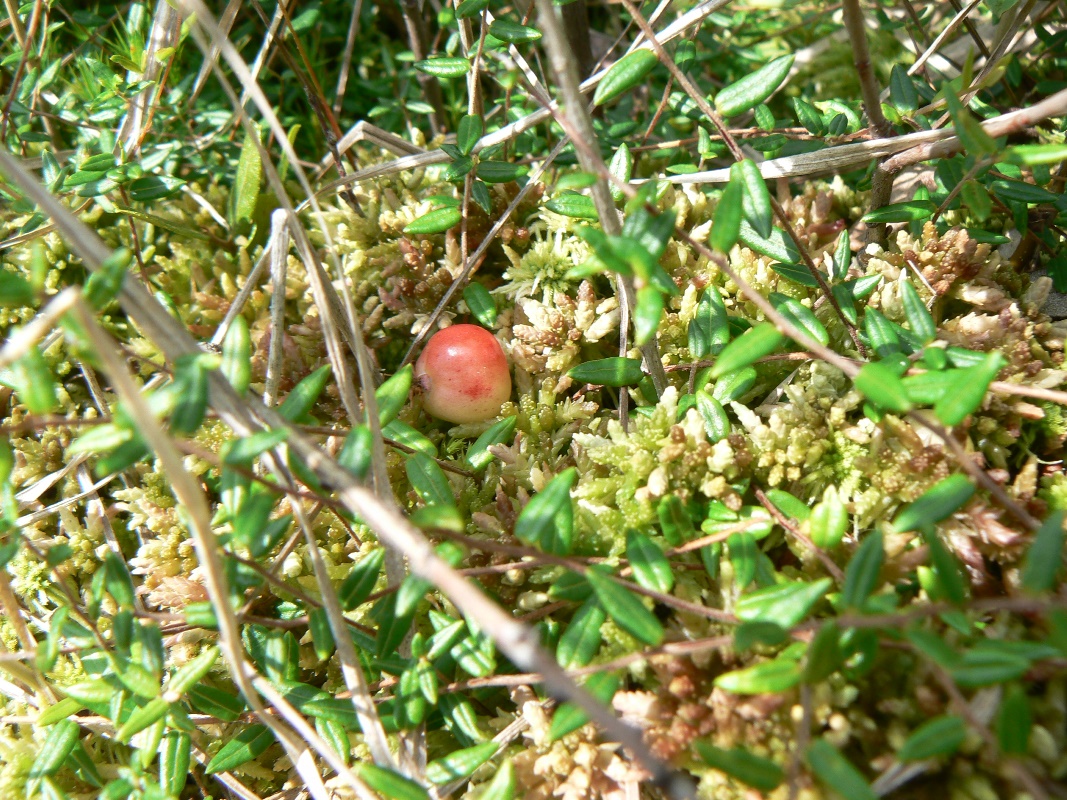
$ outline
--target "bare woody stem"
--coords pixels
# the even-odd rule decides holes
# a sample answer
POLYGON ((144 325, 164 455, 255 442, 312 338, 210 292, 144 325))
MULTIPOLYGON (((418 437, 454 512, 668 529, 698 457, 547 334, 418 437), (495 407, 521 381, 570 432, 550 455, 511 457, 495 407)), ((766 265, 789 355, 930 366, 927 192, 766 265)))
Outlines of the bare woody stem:
POLYGON ((880 91, 872 66, 866 35, 863 13, 857 0, 843 0, 843 11, 845 26, 848 33, 853 53, 854 63, 860 84, 863 101, 868 117, 874 129, 881 138, 892 135, 892 130, 881 109, 880 91))
MULTIPOLYGON (((604 176, 608 170, 595 145, 597 140, 586 101, 581 93, 573 59, 566 44, 566 39, 557 9, 550 0, 537 0, 538 15, 543 27, 545 48, 562 94, 564 112, 576 132, 575 145, 579 161, 584 170, 599 177, 592 188, 593 198, 605 233, 614 237, 621 232, 621 223, 604 176)), ((659 353, 658 344, 654 338, 640 347, 645 368, 651 377, 657 392, 662 393, 668 384, 659 353)), ((635 291, 632 279, 619 275, 617 281, 620 288, 624 317, 628 317, 627 310, 632 309, 635 301, 635 291)), ((624 342, 629 331, 623 330, 621 334, 624 342)))

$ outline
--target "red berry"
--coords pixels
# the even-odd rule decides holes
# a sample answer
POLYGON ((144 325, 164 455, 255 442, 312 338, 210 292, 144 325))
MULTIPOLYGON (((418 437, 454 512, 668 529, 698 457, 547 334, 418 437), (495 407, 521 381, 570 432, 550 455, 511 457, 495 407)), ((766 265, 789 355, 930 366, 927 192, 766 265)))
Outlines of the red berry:
POLYGON ((432 336, 415 364, 415 378, 424 390, 423 407, 429 414, 446 421, 456 423, 479 422, 496 416, 511 393, 511 382, 508 364, 504 352, 495 337, 486 329, 470 324, 457 324, 440 330, 432 336))

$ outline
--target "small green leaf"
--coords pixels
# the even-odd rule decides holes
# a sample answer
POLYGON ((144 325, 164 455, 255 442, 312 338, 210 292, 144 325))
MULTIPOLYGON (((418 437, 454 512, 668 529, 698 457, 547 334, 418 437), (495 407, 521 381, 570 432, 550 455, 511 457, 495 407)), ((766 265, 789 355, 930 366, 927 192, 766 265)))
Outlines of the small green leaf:
POLYGON ((761 323, 728 345, 719 355, 711 371, 711 377, 715 378, 742 368, 771 353, 779 347, 785 338, 772 323, 761 323))
POLYGON ((727 545, 729 552, 729 560, 734 572, 735 583, 738 589, 742 590, 748 586, 755 577, 759 552, 755 537, 749 532, 732 533, 727 540, 727 545))
POLYGON ((829 343, 829 335, 826 329, 811 310, 798 301, 785 295, 773 291, 768 297, 778 312, 796 327, 812 339, 825 346, 829 343))
POLYGON ((1063 525, 1066 512, 1060 509, 1052 512, 1036 533, 1024 559, 1021 574, 1021 582, 1023 587, 1032 592, 1049 592, 1055 584, 1055 578, 1062 565, 1065 538, 1063 525))
POLYGON ((1001 703, 996 722, 996 731, 999 745, 1002 752, 1009 755, 1025 755, 1029 748, 1029 738, 1032 726, 1032 720, 1030 706, 1025 689, 1018 684, 1012 684, 1008 688, 1001 703))
POLYGON ((982 362, 975 366, 967 368, 960 376, 960 384, 957 391, 945 395, 934 407, 934 413, 945 426, 956 426, 980 407, 990 384, 1006 362, 1003 357, 997 350, 986 354, 982 362))
POLYGON ((338 597, 344 609, 350 611, 361 605, 372 592, 377 581, 384 560, 385 552, 384 548, 377 548, 359 560, 344 581, 338 591, 338 597))
POLYGON ((697 408, 704 422, 706 432, 710 441, 715 443, 727 437, 731 429, 731 423, 721 403, 712 396, 703 390, 698 390, 696 394, 696 402, 697 408))
POLYGON ((832 585, 832 579, 824 578, 812 583, 804 581, 790 581, 762 588, 741 597, 736 603, 735 613, 738 618, 744 621, 763 621, 776 623, 783 628, 790 628, 800 622, 820 599, 824 598, 832 585))
POLYGON ((520 513, 515 525, 515 536, 526 544, 539 546, 544 552, 565 556, 570 550, 573 533, 573 510, 570 492, 578 477, 576 468, 571 467, 555 476, 543 489, 530 500, 520 513))
POLYGON ((932 525, 948 517, 961 507, 973 496, 975 489, 969 478, 961 474, 956 474, 944 479, 932 487, 898 514, 893 523, 893 527, 900 532, 907 532, 925 525, 932 525))
POLYGON ((881 408, 903 414, 912 408, 912 403, 901 380, 889 365, 881 362, 875 362, 864 365, 854 379, 855 386, 870 401, 881 408))
POLYGON ((958 662, 950 670, 950 675, 961 687, 972 688, 996 684, 1021 678, 1030 668, 1030 660, 1024 656, 1006 651, 973 648, 962 655, 958 662))
POLYGON ((39 346, 32 344, 24 355, 12 364, 8 377, 10 384, 15 390, 19 400, 31 414, 46 414, 54 410, 58 404, 58 385, 48 363, 39 346))
POLYGON ((166 694, 172 698, 172 703, 178 697, 182 696, 195 684, 201 681, 207 674, 218 659, 220 650, 214 646, 209 646, 196 656, 184 664, 173 674, 166 687, 166 694))
POLYGON ((514 800, 518 787, 517 776, 512 762, 509 758, 499 768, 493 778, 479 796, 479 800, 514 800))
POLYGON ((657 287, 649 285, 639 288, 636 294, 637 303, 634 311, 635 345, 642 346, 655 338, 664 307, 664 296, 657 287))
POLYGON ((840 796, 849 800, 878 800, 878 795, 873 791, 861 772, 854 767, 834 746, 824 739, 819 738, 809 747, 806 754, 806 760, 810 768, 823 784, 840 796))
MULTIPOLYGON (((780 228, 774 228, 769 237, 762 237, 746 220, 742 219, 740 225, 738 237, 744 245, 755 252, 786 265, 797 265, 803 260, 792 239, 787 239, 785 234, 780 228)), ((807 280, 813 282, 807 285, 817 285, 804 267, 793 267, 801 270, 807 274, 807 280)))
POLYGON ((630 530, 627 534, 627 558, 630 562, 636 582, 645 588, 662 593, 669 593, 674 585, 674 576, 669 562, 662 549, 648 536, 636 530, 630 530))
POLYGON ((413 381, 413 367, 409 363, 381 384, 375 391, 375 398, 379 419, 379 425, 384 427, 396 417, 407 401, 413 381))
POLYGON ((673 546, 677 546, 690 540, 694 530, 691 518, 681 498, 672 494, 662 499, 657 509, 657 515, 664 538, 673 546))
POLYGON ((845 573, 845 581, 842 591, 842 602, 846 607, 860 608, 878 585, 879 575, 884 559, 884 545, 882 532, 876 529, 866 535, 847 565, 845 573))
POLYGON ((191 755, 191 738, 188 733, 177 731, 170 731, 163 738, 159 752, 159 770, 160 788, 170 796, 177 797, 181 795, 188 778, 191 755))
POLYGON ((358 776, 373 790, 389 800, 430 800, 430 794, 416 782, 392 770, 381 767, 369 762, 364 762, 356 765, 354 769, 358 776))
POLYGON ((130 197, 133 201, 146 203, 165 198, 177 192, 186 182, 182 180, 166 176, 148 175, 133 181, 126 187, 130 197))
POLYGON ((569 217, 596 221, 600 218, 592 197, 570 192, 564 192, 546 203, 546 208, 551 211, 569 217))
MULTIPOLYGON (((627 184, 631 180, 633 167, 633 157, 629 147, 624 141, 618 148, 609 165, 609 171, 620 183, 627 184)), ((625 193, 613 182, 608 185, 614 202, 619 203, 625 199, 625 193)))
POLYGON ((501 161, 483 160, 478 163, 476 171, 477 177, 488 184, 506 183, 517 179, 529 173, 529 166, 501 161))
POLYGON ((126 743, 136 734, 146 729, 165 717, 172 707, 163 697, 156 697, 144 705, 134 710, 127 719, 119 728, 116 733, 116 739, 121 742, 126 743))
POLYGON ((466 115, 458 122, 456 144, 463 155, 469 155, 484 133, 484 123, 481 115, 466 115))
POLYGON ((586 362, 571 369, 567 375, 578 383, 616 387, 635 385, 640 382, 644 375, 641 368, 641 360, 619 357, 612 357, 593 361, 586 362))
POLYGON ((803 679, 806 684, 813 685, 822 682, 836 671, 841 665, 844 659, 840 644, 841 634, 834 621, 830 620, 823 623, 813 637, 808 647, 803 674, 803 679))
POLYGON ((521 44, 539 40, 543 34, 535 28, 510 21, 501 19, 496 19, 489 25, 489 33, 502 41, 512 44, 521 44))
POLYGON ((765 100, 781 86, 787 77, 795 56, 790 54, 776 58, 755 72, 722 89, 715 98, 715 105, 718 112, 728 119, 752 108, 765 100))
POLYGON ((985 186, 976 180, 967 180, 961 184, 960 196, 962 200, 980 222, 987 220, 992 213, 993 208, 992 201, 985 186))
POLYGON ((592 586, 601 605, 618 626, 638 640, 650 646, 657 646, 662 642, 664 634, 662 626, 657 619, 632 592, 595 569, 589 569, 586 574, 586 578, 592 586))
POLYGON ((233 320, 224 337, 222 348, 222 359, 220 370, 225 378, 239 395, 243 395, 247 392, 251 379, 251 344, 247 320, 239 314, 233 320))
POLYGON ((944 715, 929 720, 924 723, 911 734, 901 747, 897 755, 900 761, 917 761, 952 754, 959 748, 966 736, 966 728, 962 719, 953 715, 944 715))
POLYGON ((495 325, 497 318, 497 309, 495 301, 492 296, 482 284, 475 282, 471 282, 464 288, 463 295, 464 300, 472 314, 483 327, 491 328, 495 325))
POLYGON ((914 286, 909 281, 902 281, 901 286, 901 296, 906 316, 912 332, 922 340, 924 344, 933 340, 936 335, 936 326, 930 314, 914 286))
POLYGON ((731 250, 739 238, 742 223, 744 188, 741 177, 731 171, 731 177, 723 191, 714 212, 714 220, 709 236, 709 243, 715 251, 725 254, 731 250))
POLYGON ((1002 179, 994 181, 989 185, 993 193, 1003 200, 1014 201, 1031 204, 1055 203, 1059 200, 1060 196, 1041 187, 1022 181, 1002 179))
POLYGON ((731 181, 736 173, 743 186, 743 216, 757 232, 765 238, 771 236, 773 229, 773 214, 771 200, 765 181, 758 166, 750 159, 745 159, 731 165, 731 181))
POLYGON ((251 137, 246 133, 239 157, 231 198, 230 221, 231 227, 244 221, 252 221, 260 194, 262 175, 262 165, 258 138, 251 137))
POLYGON ((755 367, 744 367, 744 368, 730 372, 721 376, 716 382, 711 395, 721 403, 737 400, 746 394, 754 385, 757 378, 755 367))
POLYGON ((233 738, 226 742, 205 767, 205 773, 210 774, 229 771, 261 755, 275 741, 273 733, 267 726, 260 724, 253 724, 239 731, 233 738))
POLYGON ((985 131, 973 116, 961 103, 952 89, 946 85, 944 92, 945 99, 954 123, 955 133, 969 154, 976 156, 994 155, 997 151, 997 144, 985 131))
POLYGON ((962 604, 966 598, 966 584, 957 561, 945 545, 932 525, 924 525, 922 529, 924 540, 927 544, 939 591, 944 598, 955 604, 962 604))
POLYGON ((787 517, 799 521, 803 521, 810 518, 812 511, 804 502, 792 494, 781 489, 773 488, 766 490, 765 494, 772 504, 787 517))
POLYGON ((495 457, 488 449, 491 445, 506 443, 513 439, 517 421, 517 417, 513 415, 495 423, 483 432, 469 448, 466 457, 467 462, 477 470, 485 469, 495 457))
POLYGON ((721 749, 703 741, 696 741, 695 746, 699 757, 710 766, 762 792, 771 792, 781 784, 785 777, 782 768, 770 760, 755 755, 742 748, 736 748, 729 750, 721 749))
POLYGON ((869 212, 861 219, 866 224, 923 221, 929 219, 937 209, 936 204, 929 200, 914 200, 890 204, 869 212))
POLYGON ((65 697, 58 702, 48 707, 37 716, 34 724, 40 728, 47 727, 67 718, 76 713, 85 707, 82 703, 72 697, 65 697))
POLYGON ((68 718, 55 723, 36 755, 27 775, 30 781, 37 781, 58 772, 67 758, 74 750, 79 741, 80 733, 80 726, 68 718))
POLYGON ((619 59, 606 72, 595 90, 593 104, 598 107, 642 83, 645 77, 658 63, 656 55, 651 49, 637 49, 619 59))
POLYGON ((440 785, 469 777, 475 770, 494 756, 501 745, 493 741, 489 741, 467 748, 457 750, 441 758, 435 759, 427 764, 425 774, 427 780, 436 785, 440 785))
POLYGON ((565 669, 572 669, 587 666, 595 656, 602 642, 600 630, 608 616, 595 597, 589 597, 575 614, 566 630, 560 638, 556 653, 559 664, 565 669))
MULTIPOLYGON (((568 702, 563 704, 556 710, 552 720, 547 738, 549 742, 554 742, 579 728, 588 721, 588 717, 582 709, 573 703, 568 702)), ((586 690, 602 703, 609 705, 621 682, 619 677, 613 673, 597 673, 589 678, 583 686, 586 690)))
POLYGON ((811 133, 819 137, 826 135, 827 131, 827 127, 824 122, 822 114, 816 108, 801 97, 794 97, 792 101, 795 113, 799 122, 811 133))
POLYGON ((907 73, 906 68, 899 64, 893 66, 890 78, 890 101, 897 110, 903 113, 910 113, 918 110, 918 94, 912 78, 907 73))
POLYGON ((1016 145, 1008 149, 1004 156, 1005 161, 1022 166, 1035 166, 1057 164, 1067 159, 1067 144, 1049 144, 1016 145))
POLYGON ((464 0, 456 6, 456 17, 459 19, 467 19, 478 15, 489 6, 489 0, 464 0))
POLYGON ((330 376, 331 369, 330 365, 324 365, 311 373, 300 381, 293 389, 277 409, 278 413, 286 419, 292 422, 300 420, 307 415, 325 388, 330 376))
POLYGON ((802 674, 800 663, 794 659, 782 657, 773 660, 761 662, 748 667, 719 675, 713 682, 716 687, 735 694, 758 694, 783 692, 798 684, 802 674))
POLYGON ((415 62, 414 66, 419 71, 437 78, 443 78, 448 79, 464 76, 470 71, 471 65, 467 58, 457 57, 440 56, 415 62))
POLYGON ((460 223, 462 219, 462 212, 455 208, 444 207, 429 212, 415 219, 404 228, 404 233, 413 235, 442 233, 460 223))
POLYGON ((695 317, 690 321, 688 329, 688 342, 691 354, 696 359, 702 359, 710 355, 718 355, 730 340, 730 334, 727 314, 723 297, 713 284, 705 289, 698 304, 695 317))

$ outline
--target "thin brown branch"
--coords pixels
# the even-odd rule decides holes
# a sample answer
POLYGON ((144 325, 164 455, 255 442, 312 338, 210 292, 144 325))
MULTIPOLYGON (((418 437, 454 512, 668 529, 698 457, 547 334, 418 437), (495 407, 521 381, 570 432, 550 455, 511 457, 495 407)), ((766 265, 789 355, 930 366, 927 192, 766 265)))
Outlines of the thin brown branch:
POLYGON ((881 109, 880 91, 870 58, 863 12, 860 7, 859 0, 843 0, 843 16, 853 53, 854 64, 859 81, 865 109, 872 126, 881 138, 891 135, 892 130, 881 109))

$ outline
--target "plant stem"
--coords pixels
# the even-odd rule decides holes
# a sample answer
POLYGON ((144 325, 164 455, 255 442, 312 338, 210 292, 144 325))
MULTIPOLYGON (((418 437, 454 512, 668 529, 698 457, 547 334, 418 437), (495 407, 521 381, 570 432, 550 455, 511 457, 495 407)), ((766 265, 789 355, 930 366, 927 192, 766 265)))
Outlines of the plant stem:
POLYGON ((853 52, 854 62, 862 93, 864 106, 872 126, 880 137, 891 136, 892 130, 881 109, 880 90, 871 64, 862 10, 859 5, 859 0, 844 0, 843 7, 844 20, 853 52))

